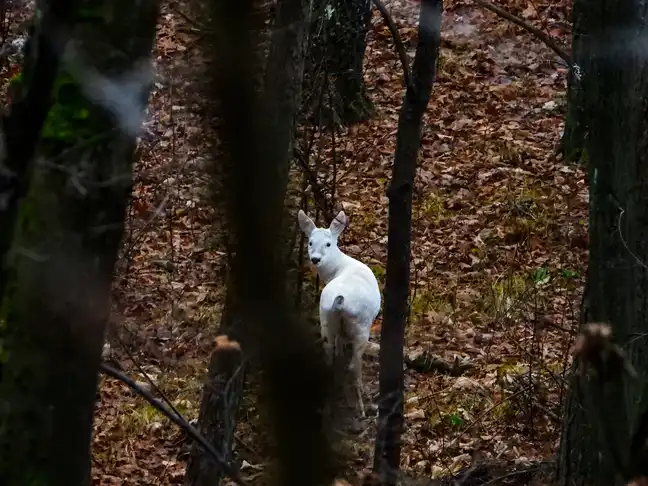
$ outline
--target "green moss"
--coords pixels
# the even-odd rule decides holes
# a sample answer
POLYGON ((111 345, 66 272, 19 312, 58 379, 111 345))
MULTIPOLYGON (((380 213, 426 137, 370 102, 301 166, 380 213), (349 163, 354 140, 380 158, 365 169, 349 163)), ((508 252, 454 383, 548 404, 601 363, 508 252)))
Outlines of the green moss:
POLYGON ((9 83, 10 86, 15 87, 23 82, 24 78, 24 76, 23 71, 19 71, 10 78, 9 83))
POLYGON ((589 160, 588 155, 586 149, 576 148, 564 154, 563 163, 574 163, 583 166, 587 166, 589 160))
POLYGON ((421 316, 428 312, 437 312, 448 313, 453 311, 453 307, 447 295, 440 295, 435 292, 419 292, 411 299, 410 306, 410 311, 413 316, 421 316))
POLYGON ((384 280, 386 275, 386 271, 384 267, 379 265, 370 265, 370 268, 379 282, 380 283, 384 284, 384 280))
POLYGON ((443 197, 436 193, 432 192, 426 196, 422 203, 421 208, 423 213, 423 217, 436 223, 442 221, 448 214, 443 197))
POLYGON ((157 409, 147 402, 140 401, 140 404, 129 412, 123 415, 121 425, 124 432, 128 434, 132 434, 136 435, 140 433, 145 433, 153 422, 163 422, 167 420, 157 409))
POLYGON ((523 273, 514 273, 499 280, 491 285, 491 293, 485 297, 484 305, 484 309, 488 312, 499 314, 507 312, 518 298, 525 293, 528 287, 528 276, 523 273))
POLYGON ((48 483, 46 479, 44 478, 38 473, 34 471, 29 472, 25 472, 25 486, 47 486, 48 483))
POLYGON ((526 290, 527 284, 526 275, 521 273, 515 273, 503 279, 494 285, 494 290, 498 295, 503 296, 507 295, 512 296, 517 296, 521 294, 526 290))
POLYGON ((91 113, 92 105, 83 94, 79 86, 70 73, 63 71, 57 77, 53 91, 54 102, 45 121, 42 131, 41 138, 45 140, 68 143, 74 143, 92 137, 101 129, 92 123, 91 113))

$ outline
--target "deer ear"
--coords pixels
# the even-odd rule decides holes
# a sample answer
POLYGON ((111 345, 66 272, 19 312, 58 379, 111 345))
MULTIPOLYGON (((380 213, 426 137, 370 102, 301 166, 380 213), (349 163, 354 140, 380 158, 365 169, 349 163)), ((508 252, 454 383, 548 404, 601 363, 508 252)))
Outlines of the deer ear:
POLYGON ((311 234, 316 227, 313 221, 305 214, 303 210, 299 210, 298 215, 298 220, 300 228, 308 238, 311 234))
POLYGON ((344 212, 345 211, 340 211, 331 223, 329 228, 332 234, 337 238, 343 231, 348 223, 348 219, 344 212))

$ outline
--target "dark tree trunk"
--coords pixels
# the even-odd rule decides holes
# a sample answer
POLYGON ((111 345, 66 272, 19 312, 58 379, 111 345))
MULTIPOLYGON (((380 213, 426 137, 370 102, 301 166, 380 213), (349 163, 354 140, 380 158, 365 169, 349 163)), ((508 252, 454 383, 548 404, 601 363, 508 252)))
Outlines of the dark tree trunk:
POLYGON ((584 151, 587 132, 587 120, 584 115, 584 96, 581 82, 579 78, 583 71, 587 69, 587 60, 583 53, 582 44, 584 36, 587 35, 586 26, 589 4, 583 0, 574 0, 572 8, 572 59, 578 67, 578 73, 570 69, 568 81, 567 110, 565 121, 565 128, 562 140, 562 148, 565 162, 586 162, 586 156, 584 151))
MULTIPOLYGON (((53 95, 56 100, 43 127, 38 152, 44 162, 38 165, 24 201, 19 208, 18 224, 7 264, 10 276, 2 301, 0 335, 3 365, 0 386, 0 474, 3 484, 37 484, 74 486, 90 484, 90 451, 93 413, 105 326, 108 314, 111 280, 124 226, 125 208, 129 197, 135 135, 123 133, 115 123, 123 121, 84 96, 85 88, 92 92, 94 82, 82 68, 89 69, 112 80, 133 71, 141 61, 149 59, 154 37, 158 8, 157 1, 145 0, 128 9, 112 9, 113 2, 101 3, 79 0, 70 35, 77 54, 59 75, 53 95), (93 15, 97 8, 103 15, 93 15)), ((133 116, 142 115, 148 97, 149 85, 128 93, 142 105, 130 107, 133 116)))
MULTIPOLYGON (((220 132, 228 174, 229 216, 233 229, 235 248, 232 264, 232 290, 240 300, 243 311, 241 341, 245 353, 258 359, 262 370, 268 407, 264 414, 271 422, 277 457, 274 483, 290 486, 331 484, 334 472, 330 447, 326 440, 321 413, 330 379, 314 338, 302 321, 290 314, 285 288, 286 272, 281 258, 283 241, 282 220, 287 181, 285 166, 289 160, 287 136, 275 137, 277 127, 267 125, 280 119, 289 122, 283 129, 292 130, 299 100, 277 92, 275 98, 266 90, 263 104, 254 89, 250 57, 253 50, 250 35, 252 2, 214 2, 219 34, 214 43, 218 56, 214 83, 223 113, 223 123, 220 132)), ((304 0, 285 0, 285 15, 279 15, 277 36, 289 38, 295 35, 295 29, 303 29, 304 0)), ((301 79, 286 78, 286 83, 295 83, 295 87, 272 83, 298 96, 301 79)), ((293 45, 289 51, 283 53, 286 71, 296 68, 288 65, 297 46, 293 45)))
MULTIPOLYGON (((243 397, 247 368, 243 361, 241 352, 234 349, 216 347, 211 357, 203 393, 199 418, 199 431, 221 455, 229 465, 232 461, 232 448, 240 404, 243 397)), ((224 477, 225 471, 198 444, 193 443, 184 482, 188 486, 210 486, 218 484, 224 477)), ((226 300, 220 332, 232 340, 238 340, 237 329, 241 328, 237 321, 240 311, 233 300, 232 290, 230 287, 226 300)))
POLYGON ((389 203, 388 254, 386 276, 384 318, 381 332, 379 421, 374 460, 374 471, 380 475, 381 484, 395 485, 399 468, 403 422, 403 397, 404 389, 403 354, 405 327, 408 313, 410 246, 411 242, 412 194, 417 157, 420 146, 422 123, 436 75, 436 67, 440 42, 440 29, 443 7, 442 0, 422 0, 419 23, 419 38, 412 70, 412 86, 408 88, 400 114, 392 179, 387 192, 389 203))
POLYGON ((335 7, 337 11, 334 15, 335 22, 331 36, 329 72, 333 78, 335 89, 340 99, 338 113, 343 123, 349 125, 369 118, 373 113, 373 105, 365 90, 363 63, 366 49, 366 38, 371 18, 371 0, 355 0, 353 1, 338 1, 335 7))
POLYGON ((331 111, 329 118, 345 125, 350 125, 369 118, 375 111, 365 87, 363 64, 366 48, 366 40, 371 18, 371 0, 334 0, 330 2, 319 0, 314 3, 315 18, 311 28, 311 45, 309 55, 310 64, 308 68, 308 89, 310 97, 309 109, 317 108, 318 99, 326 100, 327 109, 331 111), (325 90, 322 97, 318 90, 325 90))
POLYGON ((276 204, 283 210, 296 127, 296 118, 301 103, 307 33, 310 17, 310 0, 279 0, 277 7, 272 31, 270 35, 270 48, 267 60, 264 85, 263 107, 266 118, 266 134, 269 142, 265 156, 269 159, 281 161, 278 167, 279 172, 277 176, 281 189, 281 195, 276 204))
POLYGON ((71 0, 52 0, 46 3, 47 10, 43 12, 42 20, 30 30, 35 36, 30 38, 27 44, 20 88, 13 91, 16 98, 12 100, 9 115, 3 118, 2 125, 6 147, 6 156, 3 162, 4 168, 0 173, 0 295, 3 295, 8 277, 6 265, 7 254, 14 237, 19 203, 25 196, 31 175, 32 162, 40 134, 51 105, 51 92, 58 72, 60 61, 60 54, 65 46, 71 25, 76 2, 71 0), (51 40, 56 35, 60 44, 56 44, 51 40))
POLYGON ((582 322, 607 322, 611 324, 616 341, 623 347, 641 377, 637 382, 624 378, 599 389, 591 378, 579 376, 575 369, 564 417, 558 470, 559 484, 598 486, 618 483, 619 461, 626 462, 630 433, 640 414, 639 406, 648 376, 648 347, 646 339, 638 339, 648 331, 648 273, 645 261, 648 250, 648 61, 642 48, 648 7, 644 1, 599 1, 589 4, 583 16, 583 30, 589 35, 582 37, 581 54, 588 62, 583 74, 584 116, 588 119, 589 131, 586 144, 589 162, 590 206, 589 228, 590 246, 587 286, 582 312, 582 322))
POLYGON ((290 314, 286 290, 282 222, 295 120, 301 97, 304 47, 309 5, 308 0, 283 0, 279 2, 267 64, 263 98, 255 89, 252 28, 253 1, 212 2, 215 36, 211 47, 216 54, 213 86, 222 111, 223 124, 218 128, 224 154, 216 154, 223 161, 228 214, 232 232, 233 253, 228 291, 236 303, 236 327, 234 337, 239 338, 245 355, 259 364, 266 384, 267 409, 265 415, 271 422, 277 455, 277 484, 313 486, 332 482, 333 471, 330 450, 324 434, 320 410, 325 402, 328 380, 326 368, 317 351, 315 340, 304 324, 290 314))

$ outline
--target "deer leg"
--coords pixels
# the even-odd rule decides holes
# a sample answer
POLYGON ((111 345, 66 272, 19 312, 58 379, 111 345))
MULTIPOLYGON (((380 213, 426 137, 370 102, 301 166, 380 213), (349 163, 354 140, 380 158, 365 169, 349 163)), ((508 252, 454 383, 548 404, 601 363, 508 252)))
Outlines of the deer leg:
POLYGON ((332 325, 333 323, 329 323, 325 312, 320 312, 320 329, 321 335, 323 339, 323 345, 326 356, 327 363, 330 367, 333 363, 333 359, 335 352, 336 345, 335 340, 335 330, 332 325))
POLYGON ((355 385, 357 396, 357 401, 362 417, 366 417, 364 405, 362 396, 364 392, 364 389, 362 377, 362 357, 366 344, 365 342, 363 344, 355 346, 354 353, 351 364, 350 369, 354 374, 355 378, 355 385))
POLYGON ((360 409, 361 415, 363 418, 366 417, 365 409, 362 396, 364 392, 363 381, 362 383, 361 371, 359 367, 356 373, 356 387, 358 404, 360 409))

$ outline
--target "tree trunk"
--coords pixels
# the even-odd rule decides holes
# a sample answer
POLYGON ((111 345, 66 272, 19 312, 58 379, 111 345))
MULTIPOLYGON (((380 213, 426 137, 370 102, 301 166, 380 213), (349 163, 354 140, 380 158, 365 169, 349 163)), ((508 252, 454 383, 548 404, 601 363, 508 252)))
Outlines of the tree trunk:
POLYGON ((7 254, 13 240, 19 203, 25 196, 32 173, 32 162, 41 130, 50 108, 51 102, 50 97, 60 64, 60 53, 66 45, 76 2, 69 0, 52 0, 46 4, 47 8, 43 13, 42 19, 30 30, 34 34, 27 43, 21 81, 17 82, 21 87, 13 90, 15 97, 12 101, 9 116, 3 118, 2 124, 6 154, 2 154, 4 168, 0 173, 0 255, 0 296, 3 295, 8 277, 6 265, 7 254), (60 46, 53 43, 51 39, 55 35, 59 36, 60 46))
POLYGON ((440 30, 443 7, 442 0, 422 0, 419 23, 419 38, 412 70, 412 86, 408 88, 400 114, 392 179, 388 190, 389 206, 388 250, 386 275, 384 316, 381 334, 381 341, 379 385, 380 389, 378 432, 374 457, 374 471, 380 475, 381 484, 395 485, 400 462, 404 391, 403 358, 404 336, 408 313, 410 246, 411 240, 412 194, 417 157, 420 146, 423 115, 427 107, 435 77, 440 41, 440 30))
POLYGON ((334 61, 328 65, 332 68, 329 74, 333 77, 335 89, 339 97, 338 113, 343 123, 347 125, 353 124, 368 118, 374 113, 373 105, 365 90, 363 63, 366 47, 366 40, 371 18, 371 0, 357 0, 353 1, 338 1, 336 7, 338 16, 334 15, 335 23, 331 33, 330 59, 334 61))
MULTIPOLYGON (((97 86, 98 75, 117 83, 121 76, 132 73, 141 61, 149 59, 154 37, 158 8, 157 1, 145 0, 128 9, 115 9, 113 3, 79 0, 68 45, 76 50, 66 61, 54 84, 54 102, 41 131, 40 160, 25 199, 19 207, 19 217, 7 263, 9 279, 2 301, 0 335, 3 366, 0 384, 0 475, 4 484, 85 485, 90 484, 90 445, 99 366, 109 305, 111 279, 124 227, 125 210, 130 192, 135 132, 126 133, 124 113, 113 114, 109 111, 119 100, 111 99, 101 107, 86 96, 105 95, 108 82, 97 86)), ((143 114, 150 86, 145 82, 131 91, 121 91, 119 95, 130 99, 127 116, 138 121, 143 114)))
POLYGON ((283 210, 296 128, 296 117, 301 103, 307 33, 310 17, 310 0, 279 0, 276 11, 274 24, 270 37, 270 48, 267 60, 264 87, 264 114, 267 118, 265 131, 268 138, 267 148, 271 151, 265 154, 269 160, 280 160, 278 178, 281 189, 277 204, 283 210))
POLYGON ((217 154, 224 163, 225 187, 228 197, 227 209, 233 237, 233 253, 228 291, 237 302, 237 333, 245 355, 259 363, 266 386, 265 392, 269 409, 264 411, 271 422, 277 455, 276 484, 313 486, 332 482, 333 472, 320 412, 326 399, 327 381, 326 367, 318 355, 315 340, 304 324, 290 314, 287 296, 282 223, 292 142, 301 94, 305 32, 308 21, 308 0, 283 0, 279 3, 267 65, 263 98, 255 89, 252 32, 253 1, 212 2, 214 20, 217 24, 211 50, 216 53, 213 86, 222 111, 222 125, 218 128, 224 154, 217 154))
POLYGON ((583 28, 589 35, 582 38, 582 55, 588 62, 583 74, 584 115, 588 121, 589 131, 586 146, 589 158, 590 208, 589 227, 590 247, 587 287, 582 312, 582 322, 607 322, 611 324, 616 341, 622 346, 641 377, 635 381, 624 378, 599 390, 591 378, 579 376, 575 368, 564 417, 558 472, 559 484, 600 486, 618 483, 619 462, 626 462, 630 433, 640 414, 639 405, 648 376, 648 341, 636 337, 646 334, 648 317, 648 273, 645 261, 648 254, 648 80, 648 60, 642 50, 647 4, 642 1, 601 1, 589 5, 583 16, 583 28))
POLYGON ((587 120, 584 115, 584 103, 583 90, 579 76, 587 67, 587 59, 583 56, 582 47, 583 37, 587 35, 586 26, 589 4, 582 0, 574 0, 572 8, 572 58, 579 69, 578 74, 570 70, 568 81, 567 110, 565 121, 565 128, 562 140, 562 148, 565 162, 585 162, 586 156, 584 152, 587 132, 587 120))
POLYGON ((335 0, 331 2, 319 0, 314 3, 314 11, 317 16, 311 27, 311 40, 308 90, 311 96, 310 109, 322 108, 314 105, 321 99, 327 100, 330 121, 350 125, 369 118, 374 112, 373 104, 366 91, 364 77, 363 64, 366 47, 366 40, 371 18, 371 0, 353 0, 349 1, 335 0), (319 90, 324 90, 323 96, 319 96, 319 90))
MULTIPOLYGON (((199 418, 199 431, 221 455, 228 464, 232 462, 232 448, 240 404, 243 397, 247 369, 240 352, 232 349, 221 349, 217 347, 211 357, 203 393, 199 418)), ((186 486, 210 486, 218 484, 224 477, 223 468, 212 459, 198 444, 193 443, 185 479, 186 486)), ((241 313, 233 298, 233 288, 229 286, 220 331, 232 340, 240 339, 236 332, 242 327, 238 321, 241 313)))

